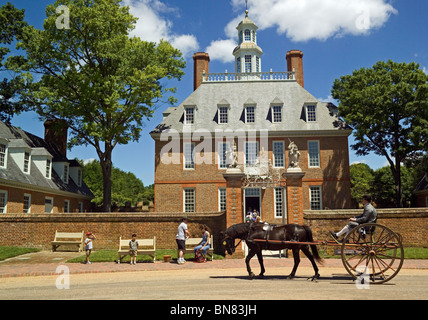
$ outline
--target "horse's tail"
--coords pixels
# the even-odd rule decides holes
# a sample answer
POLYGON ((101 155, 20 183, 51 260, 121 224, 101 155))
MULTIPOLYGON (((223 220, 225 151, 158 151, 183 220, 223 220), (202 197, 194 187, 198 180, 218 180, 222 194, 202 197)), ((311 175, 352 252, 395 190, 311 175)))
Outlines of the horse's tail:
MULTIPOLYGON (((318 262, 321 264, 323 263, 323 259, 320 256, 316 245, 310 245, 312 253, 317 262, 318 262)), ((307 233, 307 241, 310 242, 314 242, 313 237, 312 230, 308 227, 310 226, 303 225, 304 228, 307 233)))

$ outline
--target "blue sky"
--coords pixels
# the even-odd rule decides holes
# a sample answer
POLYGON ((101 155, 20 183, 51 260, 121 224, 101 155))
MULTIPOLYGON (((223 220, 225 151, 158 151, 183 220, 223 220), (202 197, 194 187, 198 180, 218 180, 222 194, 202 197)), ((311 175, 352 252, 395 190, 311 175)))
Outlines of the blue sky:
MULTIPOLYGON (((262 71, 286 71, 285 55, 287 51, 294 49, 302 50, 304 54, 303 62, 305 87, 312 95, 324 101, 331 101, 331 90, 334 80, 359 68, 372 66, 378 61, 391 59, 398 62, 417 62, 428 73, 428 41, 426 33, 428 29, 428 1, 418 0, 248 0, 249 16, 258 26, 258 44, 264 51, 262 58, 262 71)), ((173 81, 172 85, 177 87, 176 97, 179 103, 192 93, 193 87, 193 53, 200 51, 208 52, 211 58, 210 72, 234 71, 232 51, 237 42, 236 24, 245 17, 245 0, 122 0, 130 7, 131 13, 140 18, 133 33, 144 40, 157 41, 161 38, 166 39, 182 51, 187 62, 186 73, 181 82, 173 81)), ((120 169, 133 172, 146 186, 154 182, 154 142, 148 134, 162 119, 162 112, 167 108, 168 104, 159 104, 154 118, 147 120, 140 142, 116 147, 113 153, 113 164, 120 169)), ((46 5, 56 2, 52 0, 11 0, 15 7, 26 10, 26 21, 38 28, 42 28, 46 5)), ((43 138, 44 132, 43 125, 34 113, 26 113, 12 118, 12 124, 43 138)), ((350 162, 364 162, 374 169, 385 166, 386 158, 376 156, 358 157, 350 149, 350 162)), ((69 158, 98 159, 94 149, 89 147, 76 147, 67 153, 69 158)), ((353 141, 351 136, 349 140, 350 146, 353 141)), ((0 0, 1 5, 7 0, 0 0)))

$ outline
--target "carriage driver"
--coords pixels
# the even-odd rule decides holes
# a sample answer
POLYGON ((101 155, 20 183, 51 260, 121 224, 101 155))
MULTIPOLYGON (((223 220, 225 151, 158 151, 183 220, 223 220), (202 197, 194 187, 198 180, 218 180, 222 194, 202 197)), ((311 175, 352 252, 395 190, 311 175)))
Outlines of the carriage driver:
POLYGON ((350 222, 340 231, 336 233, 329 231, 331 236, 337 241, 339 236, 346 235, 354 228, 361 224, 368 223, 372 223, 376 222, 377 217, 377 213, 375 209, 371 203, 372 199, 370 195, 366 194, 362 197, 362 203, 364 207, 363 214, 357 217, 349 218, 350 222))

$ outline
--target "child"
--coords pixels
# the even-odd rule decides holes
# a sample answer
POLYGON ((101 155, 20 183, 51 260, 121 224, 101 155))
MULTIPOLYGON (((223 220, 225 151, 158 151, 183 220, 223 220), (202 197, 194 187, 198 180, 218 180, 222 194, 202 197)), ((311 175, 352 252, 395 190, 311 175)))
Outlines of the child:
POLYGON ((95 239, 95 235, 90 232, 87 232, 86 235, 85 243, 86 259, 85 263, 87 264, 91 264, 91 262, 89 260, 90 255, 93 248, 93 240, 95 239))
POLYGON ((131 258, 131 260, 130 264, 132 264, 136 265, 137 257, 138 245, 138 241, 136 241, 136 234, 132 234, 132 239, 129 243, 129 247, 130 247, 129 253, 131 258))

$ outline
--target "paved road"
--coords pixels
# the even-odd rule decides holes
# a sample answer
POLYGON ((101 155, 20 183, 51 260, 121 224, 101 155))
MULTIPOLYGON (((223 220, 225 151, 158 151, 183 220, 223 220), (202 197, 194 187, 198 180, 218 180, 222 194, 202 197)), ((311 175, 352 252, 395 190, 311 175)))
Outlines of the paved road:
POLYGON ((356 285, 345 272, 343 268, 321 268, 321 278, 316 282, 307 281, 307 277, 311 276, 313 272, 311 268, 303 267, 299 268, 298 277, 292 280, 285 279, 284 273, 290 271, 275 267, 268 269, 264 279, 248 280, 245 269, 241 268, 222 268, 161 270, 87 274, 71 274, 68 282, 64 281, 64 275, 9 278, 0 279, 0 300, 15 299, 137 299, 150 300, 154 299, 175 300, 243 300, 286 299, 350 299, 367 300, 385 299, 389 300, 402 299, 428 299, 428 270, 402 269, 399 275, 388 283, 381 285, 372 285, 365 289, 358 289, 356 285), (57 284, 61 286, 69 284, 69 289, 57 289, 57 284))

